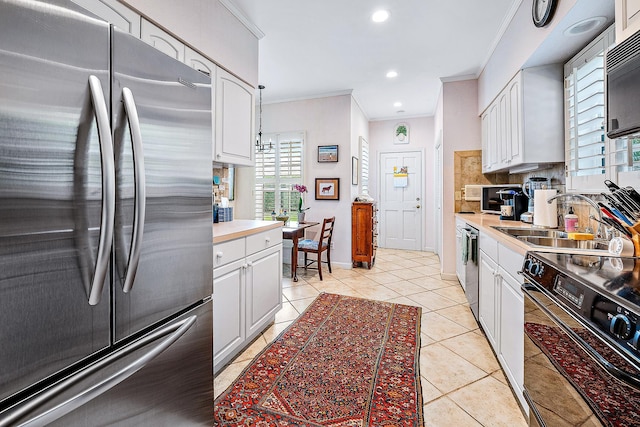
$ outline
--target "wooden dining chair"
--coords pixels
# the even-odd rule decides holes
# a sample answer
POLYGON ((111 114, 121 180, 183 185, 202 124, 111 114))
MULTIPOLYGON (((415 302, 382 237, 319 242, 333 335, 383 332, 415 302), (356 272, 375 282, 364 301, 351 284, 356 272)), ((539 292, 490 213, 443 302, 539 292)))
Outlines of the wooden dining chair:
POLYGON ((335 221, 335 217, 330 218, 326 218, 323 220, 322 227, 318 240, 305 239, 298 242, 298 252, 304 252, 304 268, 307 269, 307 267, 316 262, 318 263, 319 278, 323 281, 322 274, 322 269, 321 264, 324 262, 328 265, 329 272, 332 273, 330 259, 332 235, 335 221), (311 253, 316 254, 316 259, 308 260, 308 254, 311 253), (322 261, 322 253, 326 251, 326 262, 322 261))

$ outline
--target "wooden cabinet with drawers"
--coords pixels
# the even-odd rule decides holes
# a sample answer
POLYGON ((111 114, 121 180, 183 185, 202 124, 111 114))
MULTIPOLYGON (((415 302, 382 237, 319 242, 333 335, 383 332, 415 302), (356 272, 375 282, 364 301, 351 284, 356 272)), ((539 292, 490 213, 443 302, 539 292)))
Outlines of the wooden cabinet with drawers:
POLYGON ((360 263, 367 263, 369 270, 375 261, 376 250, 377 246, 377 207, 375 203, 365 202, 354 202, 352 206, 352 260, 354 268, 360 263))

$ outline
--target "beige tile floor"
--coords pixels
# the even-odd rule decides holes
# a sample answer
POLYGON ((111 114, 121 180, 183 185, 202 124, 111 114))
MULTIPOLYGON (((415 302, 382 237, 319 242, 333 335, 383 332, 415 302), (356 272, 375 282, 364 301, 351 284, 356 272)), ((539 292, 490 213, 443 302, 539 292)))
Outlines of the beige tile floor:
POLYGON ((317 271, 299 269, 299 282, 293 282, 289 277, 290 271, 286 267, 283 282, 283 308, 276 316, 275 322, 215 378, 214 388, 216 397, 222 393, 260 351, 291 323, 322 291, 418 306, 422 306, 420 368, 424 406, 425 427, 502 426, 516 427, 527 425, 515 398, 483 333, 476 323, 468 307, 464 293, 457 281, 440 280, 438 256, 432 253, 425 252, 379 249, 375 264, 370 270, 365 268, 346 269, 334 268, 331 275, 323 268, 324 280, 320 282, 317 271))

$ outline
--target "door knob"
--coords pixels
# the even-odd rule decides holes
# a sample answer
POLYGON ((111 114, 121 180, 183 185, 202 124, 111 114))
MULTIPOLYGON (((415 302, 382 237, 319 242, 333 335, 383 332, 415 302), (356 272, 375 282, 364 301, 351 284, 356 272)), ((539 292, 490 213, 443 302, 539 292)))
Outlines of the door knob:
POLYGON ((416 208, 418 209, 422 206, 419 205, 417 205, 416 208))

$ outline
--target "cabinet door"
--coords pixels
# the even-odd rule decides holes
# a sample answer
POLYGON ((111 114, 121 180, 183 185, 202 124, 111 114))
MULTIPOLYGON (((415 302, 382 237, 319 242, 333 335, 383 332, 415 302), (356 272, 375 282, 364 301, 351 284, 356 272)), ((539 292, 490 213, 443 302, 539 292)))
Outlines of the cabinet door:
POLYGON ((500 324, 499 328, 500 338, 499 340, 500 344, 499 359, 511 384, 516 391, 516 394, 522 403, 523 407, 527 407, 522 396, 524 372, 524 301, 522 293, 519 283, 504 270, 500 268, 501 287, 500 298, 500 324))
POLYGON ((489 171, 490 164, 489 147, 489 129, 490 115, 488 111, 481 116, 481 130, 482 134, 481 138, 482 148, 482 170, 484 174, 489 171))
POLYGON ((141 26, 140 21, 142 17, 115 0, 72 0, 77 4, 98 16, 106 21, 111 23, 120 29, 129 33, 139 38, 141 26))
POLYGON ((465 288, 465 274, 464 272, 465 266, 462 259, 462 248, 463 242, 462 231, 456 228, 456 254, 455 252, 456 260, 456 274, 463 290, 467 289, 465 288))
POLYGON ((491 171, 496 169, 498 164, 499 148, 499 138, 498 134, 499 130, 499 107, 498 103, 494 103, 489 108, 489 122, 488 133, 487 156, 487 170, 491 171))
POLYGON ((254 95, 254 89, 223 69, 218 69, 216 79, 216 116, 214 161, 239 165, 254 166, 254 120, 255 116, 254 95))
POLYGON ((211 77, 212 83, 215 82, 216 70, 217 68, 215 64, 207 58, 196 51, 185 45, 185 57, 184 62, 191 67, 211 77))
POLYGON ((255 333, 260 332, 265 325, 270 322, 282 306, 282 246, 278 245, 247 257, 246 304, 246 338, 250 337, 255 333))
POLYGON ((177 60, 181 62, 185 62, 185 45, 177 39, 155 25, 143 18, 141 18, 141 39, 152 46, 177 60))
POLYGON ((514 80, 507 86, 508 106, 509 110, 508 117, 508 135, 506 143, 508 148, 508 160, 510 164, 522 163, 523 159, 523 144, 522 125, 523 121, 522 110, 521 85, 520 78, 521 74, 518 74, 514 80))
POLYGON ((219 364, 245 342, 245 293, 244 289, 245 275, 245 260, 243 259, 214 270, 213 288, 214 314, 214 323, 213 327, 214 333, 214 372, 219 364))
POLYGON ((616 0, 615 7, 616 42, 619 43, 633 34, 640 29, 640 0, 616 0))
POLYGON ((499 95, 498 100, 498 143, 499 155, 498 168, 503 168, 508 167, 511 159, 511 151, 509 135, 510 135, 509 124, 509 98, 506 90, 499 95))
POLYGON ((498 330, 497 315, 498 290, 497 283, 497 264, 488 256, 483 251, 479 251, 479 320, 491 344, 498 353, 498 347, 497 334, 498 330))

